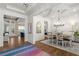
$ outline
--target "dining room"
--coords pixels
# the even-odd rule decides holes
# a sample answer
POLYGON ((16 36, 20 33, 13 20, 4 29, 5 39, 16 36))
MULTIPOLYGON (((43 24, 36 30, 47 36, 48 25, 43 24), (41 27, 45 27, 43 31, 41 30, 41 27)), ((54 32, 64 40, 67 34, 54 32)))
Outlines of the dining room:
MULTIPOLYGON (((44 31, 46 31, 48 32, 45 32, 44 35, 45 36, 44 40, 40 41, 40 44, 44 44, 48 46, 51 46, 50 48, 46 48, 49 49, 45 51, 47 51, 51 49, 51 47, 54 47, 55 48, 69 52, 73 54, 79 55, 79 22, 78 18, 79 20, 78 13, 78 4, 74 5, 74 7, 72 6, 73 7, 69 6, 69 4, 61 4, 60 6, 56 6, 51 12, 49 15, 51 15, 52 19, 51 17, 52 20, 51 25, 52 23, 52 28, 51 26, 52 31, 48 31, 46 30, 48 29, 48 28, 44 31), (64 6, 63 8, 61 7, 64 6)), ((63 55, 64 54, 64 55, 67 53, 62 53, 62 54, 59 55, 63 55)), ((40 47, 39 43, 38 46, 40 47)), ((42 46, 41 48, 43 49, 42 46)), ((53 52, 55 51, 50 51, 53 52)))

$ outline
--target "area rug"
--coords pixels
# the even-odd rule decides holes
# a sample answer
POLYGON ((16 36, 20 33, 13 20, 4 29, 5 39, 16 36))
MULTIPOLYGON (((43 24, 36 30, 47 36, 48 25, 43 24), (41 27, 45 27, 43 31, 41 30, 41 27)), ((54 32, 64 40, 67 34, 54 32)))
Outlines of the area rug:
POLYGON ((0 56, 49 56, 49 54, 48 54, 35 46, 36 45, 30 44, 32 43, 28 43, 26 44, 25 44, 19 47, 12 49, 0 52, 0 56))

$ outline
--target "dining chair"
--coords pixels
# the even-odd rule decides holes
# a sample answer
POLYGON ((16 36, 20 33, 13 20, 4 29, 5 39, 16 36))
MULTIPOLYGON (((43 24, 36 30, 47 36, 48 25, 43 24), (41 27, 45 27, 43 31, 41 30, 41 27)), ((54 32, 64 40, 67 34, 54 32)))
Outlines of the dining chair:
POLYGON ((61 34, 62 35, 58 35, 57 38, 57 43, 58 45, 61 44, 61 46, 64 46, 63 35, 61 34))
POLYGON ((52 43, 53 40, 51 39, 53 39, 52 32, 48 32, 48 35, 47 36, 49 40, 49 43, 52 43))
POLYGON ((69 47, 72 47, 72 42, 74 38, 71 36, 64 36, 64 43, 66 48, 69 44, 69 47))
POLYGON ((57 41, 57 39, 56 41, 57 37, 56 34, 53 34, 52 37, 52 41, 55 45, 57 41))
POLYGON ((73 35, 69 37, 70 41, 69 40, 70 47, 74 46, 72 44, 74 39, 75 39, 73 35))

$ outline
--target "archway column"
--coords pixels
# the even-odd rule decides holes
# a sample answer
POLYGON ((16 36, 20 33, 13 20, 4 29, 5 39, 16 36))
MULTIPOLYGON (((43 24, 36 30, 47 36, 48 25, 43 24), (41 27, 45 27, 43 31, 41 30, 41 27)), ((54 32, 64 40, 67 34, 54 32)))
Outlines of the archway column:
POLYGON ((28 41, 28 21, 27 17, 23 19, 25 19, 25 41, 28 41))

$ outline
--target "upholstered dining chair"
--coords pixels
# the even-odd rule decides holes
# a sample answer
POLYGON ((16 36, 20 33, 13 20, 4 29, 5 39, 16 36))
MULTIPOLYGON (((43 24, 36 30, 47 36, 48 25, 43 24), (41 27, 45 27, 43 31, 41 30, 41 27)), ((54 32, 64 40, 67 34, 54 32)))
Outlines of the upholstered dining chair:
POLYGON ((66 32, 62 35, 64 35, 64 42, 65 46, 73 47, 72 46, 72 41, 74 40, 74 36, 73 36, 72 32, 66 32))
POLYGON ((52 32, 48 32, 48 39, 52 39, 52 32))
POLYGON ((70 42, 71 42, 69 38, 64 36, 63 40, 64 44, 64 47, 67 47, 69 45, 70 47, 70 42))
POLYGON ((47 34, 49 41, 49 43, 52 43, 52 37, 53 39, 52 32, 48 32, 48 36, 47 34))
POLYGON ((52 41, 55 45, 57 41, 57 36, 58 35, 54 34, 53 34, 52 38, 53 36, 52 41))
POLYGON ((64 46, 63 37, 65 37, 61 34, 57 36, 57 42, 58 46, 60 43, 63 47, 64 46))

